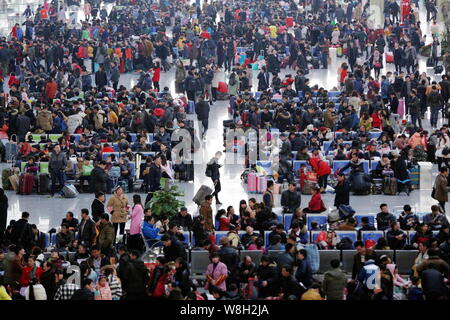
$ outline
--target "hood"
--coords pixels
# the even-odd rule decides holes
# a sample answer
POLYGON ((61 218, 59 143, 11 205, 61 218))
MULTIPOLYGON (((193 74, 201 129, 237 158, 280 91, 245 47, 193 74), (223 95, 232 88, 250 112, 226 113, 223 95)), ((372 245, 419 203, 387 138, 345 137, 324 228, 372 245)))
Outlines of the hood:
POLYGON ((336 269, 332 269, 327 272, 328 276, 329 276, 336 279, 340 279, 344 276, 345 278, 345 276, 340 268, 334 268, 336 269))

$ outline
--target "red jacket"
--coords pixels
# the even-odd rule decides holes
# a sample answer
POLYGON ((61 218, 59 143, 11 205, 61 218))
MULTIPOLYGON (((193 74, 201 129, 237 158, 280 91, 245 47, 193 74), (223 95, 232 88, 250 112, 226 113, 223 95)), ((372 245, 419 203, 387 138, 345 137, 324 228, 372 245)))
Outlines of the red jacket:
POLYGON ((379 117, 377 113, 375 113, 372 115, 373 123, 372 121, 372 126, 373 128, 377 128, 382 129, 382 119, 380 118, 379 117))
MULTIPOLYGON (((32 269, 32 267, 27 267, 29 266, 22 268, 22 274, 20 280, 20 285, 23 286, 28 286, 31 279, 30 276, 32 269)), ((43 271, 44 270, 40 267, 36 267, 35 269, 34 278, 35 278, 39 279, 43 271)))
POLYGON ((153 74, 152 81, 155 82, 159 82, 160 80, 160 78, 161 68, 155 68, 157 69, 153 69, 153 74))
POLYGON ((309 161, 309 162, 312 167, 314 172, 316 172, 319 177, 330 174, 331 173, 331 169, 327 162, 322 160, 319 158, 311 158, 309 161))
POLYGON ((56 97, 57 89, 57 83, 54 81, 47 83, 45 91, 46 95, 46 97, 49 99, 53 99, 56 97))
POLYGON ((308 209, 313 212, 322 212, 326 210, 326 208, 324 208, 322 199, 321 198, 321 194, 319 193, 315 194, 314 194, 309 202, 308 209))

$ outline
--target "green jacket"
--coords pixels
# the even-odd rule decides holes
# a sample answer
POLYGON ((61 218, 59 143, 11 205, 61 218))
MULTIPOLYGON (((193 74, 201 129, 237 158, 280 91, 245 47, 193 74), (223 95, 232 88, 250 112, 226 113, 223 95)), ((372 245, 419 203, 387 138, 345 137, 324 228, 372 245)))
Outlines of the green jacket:
POLYGON ((344 289, 347 283, 347 279, 345 274, 340 268, 336 268, 328 271, 324 274, 324 279, 322 284, 324 293, 326 296, 327 300, 343 300, 344 296, 344 289))
POLYGON ((108 223, 100 224, 100 230, 98 238, 98 243, 100 248, 111 248, 113 244, 115 236, 115 231, 113 226, 111 222, 106 222, 108 223))

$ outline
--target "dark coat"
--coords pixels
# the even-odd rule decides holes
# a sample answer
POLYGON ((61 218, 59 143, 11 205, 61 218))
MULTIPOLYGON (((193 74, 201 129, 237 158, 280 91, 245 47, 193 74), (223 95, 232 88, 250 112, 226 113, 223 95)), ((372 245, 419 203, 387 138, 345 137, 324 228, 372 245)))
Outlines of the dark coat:
POLYGON ((335 195, 334 206, 338 208, 341 204, 348 205, 349 205, 350 187, 350 186, 347 180, 343 180, 345 181, 342 183, 338 183, 335 188, 335 195))
POLYGON ((79 228, 80 232, 79 233, 79 237, 80 241, 83 241, 87 243, 91 244, 96 235, 96 227, 95 222, 91 219, 85 220, 87 221, 81 220, 79 228), (82 229, 83 221, 85 225, 82 229))
POLYGON ((95 73, 95 82, 97 87, 101 88, 107 85, 107 76, 105 72, 100 70, 95 73))
POLYGON ((70 300, 76 300, 80 301, 87 300, 94 300, 94 293, 88 289, 86 288, 81 288, 83 289, 78 289, 72 296, 70 300))
POLYGON ((107 189, 107 184, 108 176, 104 169, 98 166, 97 166, 93 169, 92 169, 90 181, 92 192, 96 193, 101 191, 102 192, 106 193, 107 189))
POLYGON ((11 242, 14 244, 20 244, 25 248, 30 248, 31 246, 32 235, 31 226, 26 219, 19 219, 19 220, 15 222, 12 228, 11 237, 11 242))
POLYGON ((164 247, 164 254, 165 258, 169 261, 175 261, 177 257, 182 257, 185 261, 187 260, 187 256, 186 251, 182 242, 178 241, 174 241, 174 239, 172 239, 171 244, 170 246, 164 247))
POLYGON ((103 213, 105 213, 105 208, 104 203, 97 199, 94 199, 91 206, 91 210, 92 216, 94 221, 98 221, 103 213))
POLYGON ((128 261, 128 272, 126 290, 127 294, 134 294, 141 295, 145 294, 146 285, 149 279, 148 269, 147 268, 142 260, 136 259, 138 260, 128 261))

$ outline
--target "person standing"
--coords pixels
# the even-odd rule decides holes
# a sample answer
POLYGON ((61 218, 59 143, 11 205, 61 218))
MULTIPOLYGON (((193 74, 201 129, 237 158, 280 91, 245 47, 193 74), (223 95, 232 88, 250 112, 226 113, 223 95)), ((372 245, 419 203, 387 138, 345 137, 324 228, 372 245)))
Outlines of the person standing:
POLYGON ((94 221, 90 218, 88 209, 82 209, 81 212, 81 220, 79 228, 79 239, 80 241, 85 247, 90 248, 94 242, 96 235, 96 225, 94 221))
POLYGON ((212 88, 212 82, 214 78, 214 72, 212 69, 210 63, 206 64, 206 67, 203 74, 203 78, 205 86, 205 93, 209 94, 208 95, 208 98, 210 105, 213 105, 212 88))
POLYGON ((60 185, 61 191, 65 183, 65 178, 64 171, 67 166, 67 159, 65 153, 61 151, 60 145, 56 145, 53 150, 50 157, 49 166, 49 170, 51 177, 51 196, 53 197, 56 191, 56 184, 59 183, 60 185))
POLYGON ((212 209, 211 207, 213 195, 207 195, 202 203, 200 207, 199 214, 204 220, 204 229, 210 231, 214 231, 213 219, 212 214, 212 209))
POLYGON ((212 195, 216 200, 216 205, 220 205, 222 204, 219 200, 218 195, 221 190, 220 173, 220 169, 222 165, 219 164, 219 160, 222 156, 222 152, 218 151, 215 155, 209 162, 207 165, 207 170, 209 169, 211 173, 210 177, 213 182, 214 186, 214 191, 212 195))
POLYGON ((449 189, 447 180, 448 174, 448 168, 444 166, 440 168, 440 172, 437 176, 435 180, 434 188, 433 189, 434 195, 431 196, 438 201, 441 208, 443 212, 446 212, 445 207, 446 202, 448 202, 448 193, 449 189))
POLYGON ((0 246, 3 242, 3 237, 6 229, 7 223, 7 210, 9 205, 8 204, 8 198, 5 194, 3 188, 0 188, 0 246))
POLYGON ((107 208, 112 216, 112 221, 115 231, 115 236, 120 226, 120 234, 124 236, 125 229, 125 225, 127 221, 128 217, 128 212, 130 208, 129 205, 128 199, 124 193, 123 189, 121 187, 117 187, 113 195, 109 200, 107 204, 107 208))
POLYGON ((111 79, 112 86, 116 92, 118 89, 118 85, 120 77, 120 73, 119 68, 115 63, 111 63, 111 70, 110 81, 111 79))
POLYGON ((203 95, 199 97, 199 101, 196 103, 195 112, 196 112, 198 121, 201 121, 203 129, 202 132, 202 139, 205 139, 206 133, 208 129, 208 125, 209 119, 210 107, 209 105, 205 100, 203 95))
POLYGON ((131 220, 130 227, 130 235, 128 245, 129 250, 135 250, 142 251, 143 245, 141 234, 141 224, 143 219, 144 213, 144 207, 143 207, 140 195, 136 194, 133 197, 133 206, 131 210, 130 219, 131 220))
POLYGON ((347 283, 347 279, 345 274, 340 268, 340 261, 334 258, 330 263, 332 269, 324 273, 324 279, 322 285, 323 290, 327 300, 344 300, 344 290, 347 283))
POLYGON ((334 205, 337 209, 338 208, 342 205, 349 205, 350 191, 350 186, 346 178, 345 177, 344 173, 340 172, 337 176, 337 180, 338 182, 335 188, 335 196, 334 205))
POLYGON ((105 201, 105 194, 102 192, 98 192, 95 194, 95 198, 93 201, 91 205, 91 209, 93 220, 96 222, 100 220, 102 216, 105 212, 105 205, 104 207, 105 201))
POLYGON ((95 74, 95 82, 98 89, 101 90, 106 86, 108 82, 106 72, 104 71, 102 66, 99 66, 99 67, 96 73, 95 74))

